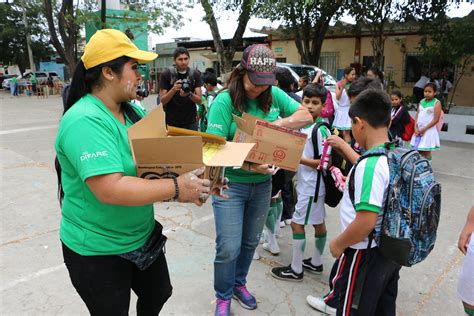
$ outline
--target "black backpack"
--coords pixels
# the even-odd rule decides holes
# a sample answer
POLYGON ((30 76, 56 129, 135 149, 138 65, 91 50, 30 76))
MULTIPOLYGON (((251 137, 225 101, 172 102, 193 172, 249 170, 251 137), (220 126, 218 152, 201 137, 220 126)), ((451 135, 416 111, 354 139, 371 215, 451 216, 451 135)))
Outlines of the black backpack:
MULTIPOLYGON (((324 182, 326 191, 325 202, 328 206, 332 207, 336 207, 339 203, 342 198, 343 193, 336 188, 334 179, 332 177, 330 172, 328 171, 317 170, 317 179, 315 193, 314 198, 316 203, 318 198, 321 179, 322 178, 324 182)), ((318 131, 320 127, 325 126, 330 132, 331 130, 329 124, 325 122, 318 122, 314 127, 312 131, 312 139, 315 159, 320 159, 321 155, 318 148, 318 131)), ((333 165, 339 168, 343 171, 344 164, 344 160, 341 155, 334 151, 331 154, 332 161, 332 165, 333 165)))

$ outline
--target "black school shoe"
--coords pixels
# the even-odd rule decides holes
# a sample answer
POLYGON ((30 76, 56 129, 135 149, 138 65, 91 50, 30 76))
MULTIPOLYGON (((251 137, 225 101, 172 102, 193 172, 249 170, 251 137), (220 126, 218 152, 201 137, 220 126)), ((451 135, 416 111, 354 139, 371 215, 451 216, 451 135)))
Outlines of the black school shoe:
POLYGON ((299 274, 298 274, 292 270, 291 265, 283 267, 278 267, 274 268, 271 270, 271 274, 274 278, 282 280, 297 282, 301 282, 303 279, 303 271, 299 274))
POLYGON ((307 258, 309 259, 304 259, 302 263, 303 267, 304 268, 313 273, 317 274, 321 274, 323 271, 323 265, 315 266, 311 263, 311 258, 307 258))

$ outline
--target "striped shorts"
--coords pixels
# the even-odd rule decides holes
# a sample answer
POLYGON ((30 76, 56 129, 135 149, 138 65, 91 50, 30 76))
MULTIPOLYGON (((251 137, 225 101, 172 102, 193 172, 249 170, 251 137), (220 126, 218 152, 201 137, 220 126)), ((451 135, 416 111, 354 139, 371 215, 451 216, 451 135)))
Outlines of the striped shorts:
POLYGON ((398 283, 400 266, 385 259, 379 252, 377 247, 370 250, 347 248, 339 259, 335 261, 331 272, 329 281, 330 285, 330 291, 324 298, 327 305, 337 309, 337 315, 361 315, 366 316, 375 315, 396 316, 396 299, 398 291, 398 283), (364 274, 364 269, 367 269, 364 274))

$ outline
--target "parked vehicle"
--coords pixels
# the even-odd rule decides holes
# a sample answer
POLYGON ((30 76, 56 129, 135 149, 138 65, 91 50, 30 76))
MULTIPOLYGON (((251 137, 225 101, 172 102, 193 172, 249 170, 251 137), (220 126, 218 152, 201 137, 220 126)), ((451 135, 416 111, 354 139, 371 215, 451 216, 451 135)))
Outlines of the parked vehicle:
MULTIPOLYGON (((331 92, 332 100, 336 109, 338 105, 338 102, 336 98, 335 93, 336 80, 330 75, 325 71, 315 66, 309 65, 296 64, 282 63, 277 63, 277 67, 287 68, 292 74, 297 83, 299 80, 300 76, 307 75, 309 78, 310 82, 315 78, 317 71, 322 71, 323 75, 324 85, 331 92)), ((297 94, 301 94, 298 91, 297 94)))
MULTIPOLYGON (((56 72, 50 71, 45 71, 43 72, 35 72, 38 86, 39 85, 44 85, 47 83, 47 79, 50 74, 53 78, 53 80, 59 80, 61 79, 56 72)), ((17 76, 17 82, 18 86, 26 86, 30 79, 32 72, 25 72, 23 75, 17 76)), ((6 89, 10 89, 10 79, 7 79, 2 81, 2 87, 6 89)))
POLYGON ((318 71, 322 71, 323 74, 324 84, 329 90, 333 91, 335 88, 336 80, 324 70, 312 65, 293 64, 285 63, 277 63, 277 66, 288 68, 298 75, 298 78, 306 74, 312 82, 318 71))
POLYGON ((4 80, 17 76, 18 75, 0 75, 0 85, 2 84, 4 80))

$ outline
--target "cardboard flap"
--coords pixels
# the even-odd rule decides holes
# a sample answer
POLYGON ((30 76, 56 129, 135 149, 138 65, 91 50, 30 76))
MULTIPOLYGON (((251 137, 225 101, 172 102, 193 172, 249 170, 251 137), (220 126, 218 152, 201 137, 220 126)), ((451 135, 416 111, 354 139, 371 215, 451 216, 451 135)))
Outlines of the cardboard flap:
POLYGON ((131 142, 134 152, 135 159, 137 164, 178 164, 183 163, 198 164, 202 164, 203 155, 202 152, 202 141, 201 137, 189 136, 178 137, 149 138, 135 139, 131 139, 131 142))
POLYGON ((249 135, 252 135, 255 126, 256 118, 246 113, 245 112, 242 118, 237 116, 233 114, 233 119, 235 122, 237 126, 237 128, 249 135), (250 117, 247 121, 245 118, 246 116, 250 117))
POLYGON ((255 140, 261 140, 277 144, 283 144, 289 148, 300 148, 303 143, 303 146, 307 139, 307 135, 298 131, 293 130, 274 125, 268 122, 262 121, 257 121, 253 136, 255 140))
POLYGON ((167 137, 165 118, 165 114, 161 103, 158 108, 149 113, 139 121, 133 125, 128 129, 128 135, 130 140, 143 138, 167 137))
POLYGON ((255 144, 253 143, 239 143, 227 142, 212 158, 206 165, 212 166, 233 167, 240 167, 243 163, 248 154, 255 144))
POLYGON ((253 126, 255 125, 257 120, 264 120, 261 118, 259 118, 248 113, 243 113, 242 117, 247 123, 252 125, 253 126))
POLYGON ((218 136, 213 134, 201 132, 196 131, 187 129, 170 126, 168 126, 168 135, 171 136, 198 136, 202 137, 203 142, 215 143, 220 144, 225 144, 227 140, 223 137, 218 136))

